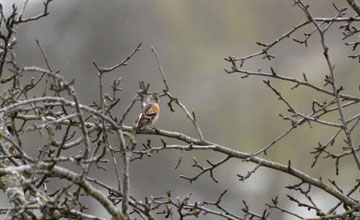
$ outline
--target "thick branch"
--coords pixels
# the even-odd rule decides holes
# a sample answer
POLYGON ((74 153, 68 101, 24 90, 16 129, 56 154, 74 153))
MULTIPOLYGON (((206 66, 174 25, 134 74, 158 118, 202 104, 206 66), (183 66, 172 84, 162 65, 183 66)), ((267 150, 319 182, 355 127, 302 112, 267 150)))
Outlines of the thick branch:
POLYGON ((80 174, 77 174, 71 171, 61 167, 55 165, 55 166, 51 163, 47 163, 39 162, 41 163, 30 165, 25 165, 14 167, 0 168, 0 177, 7 175, 12 175, 20 173, 26 171, 33 173, 35 170, 42 171, 49 176, 56 176, 61 178, 65 178, 81 187, 84 191, 90 195, 103 205, 104 208, 111 214, 113 218, 119 220, 123 219, 121 213, 102 192, 98 190, 94 187, 87 181, 82 178, 80 174))
POLYGON ((358 0, 347 0, 347 1, 349 4, 354 10, 355 12, 356 10, 356 12, 360 17, 360 4, 356 1, 358 0))

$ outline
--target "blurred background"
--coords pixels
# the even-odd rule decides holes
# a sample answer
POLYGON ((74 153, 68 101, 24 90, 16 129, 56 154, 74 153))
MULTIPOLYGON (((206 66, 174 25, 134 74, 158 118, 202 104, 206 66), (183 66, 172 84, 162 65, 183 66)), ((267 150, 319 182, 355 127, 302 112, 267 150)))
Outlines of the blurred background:
MULTIPOLYGON (((46 66, 35 40, 39 40, 44 47, 52 66, 69 81, 75 78, 77 93, 85 105, 99 100, 97 72, 91 63, 93 59, 101 66, 109 67, 123 60, 136 46, 139 42, 143 42, 142 50, 131 59, 128 65, 105 75, 106 91, 111 92, 110 82, 122 76, 121 105, 114 111, 121 115, 138 89, 138 81, 143 80, 150 83, 150 92, 161 92, 163 88, 162 79, 157 67, 156 60, 150 49, 150 44, 156 48, 172 94, 195 113, 206 139, 233 149, 253 153, 267 145, 290 126, 289 122, 282 120, 277 114, 288 115, 286 107, 264 83, 262 77, 250 77, 242 80, 239 74, 228 75, 223 71, 231 67, 223 58, 231 55, 238 57, 249 55, 262 49, 255 42, 271 42, 285 32, 306 19, 300 9, 293 6, 293 1, 243 0, 201 0, 197 1, 141 0, 132 1, 118 0, 56 0, 50 4, 50 15, 38 21, 19 26, 17 35, 18 41, 16 51, 18 63, 23 66, 46 66)), ((242 199, 246 200, 252 211, 261 213, 266 203, 271 203, 272 198, 279 196, 280 206, 296 211, 298 207, 287 200, 286 194, 294 194, 283 186, 298 183, 296 179, 262 167, 248 180, 243 183, 238 180, 237 174, 244 175, 256 165, 232 160, 214 171, 219 183, 215 184, 207 174, 191 184, 178 175, 193 176, 199 171, 192 167, 192 158, 196 157, 205 166, 207 158, 215 163, 225 156, 209 152, 183 152, 183 160, 179 168, 173 170, 182 152, 170 151, 155 154, 151 157, 131 163, 131 194, 140 200, 149 195, 163 195, 170 189, 174 197, 182 198, 191 193, 191 201, 216 200, 225 189, 229 190, 223 200, 223 205, 229 210, 241 215, 242 199)), ((325 143, 336 130, 313 124, 311 129, 306 125, 298 128, 261 157, 285 164, 291 159, 293 166, 316 178, 333 179, 346 191, 354 184, 354 176, 359 176, 352 158, 340 161, 341 174, 336 177, 334 160, 322 158, 314 168, 309 167, 314 159, 310 153, 319 142, 325 143)), ((328 72, 319 41, 319 35, 310 37, 308 49, 287 38, 277 47, 269 51, 278 58, 270 62, 260 58, 245 62, 244 69, 269 71, 271 66, 280 74, 301 79, 304 71, 313 84, 324 85, 324 77, 328 72)), ((346 93, 359 96, 358 86, 360 78, 357 62, 346 57, 352 52, 340 39, 339 25, 334 25, 327 35, 331 58, 336 67, 337 85, 344 85, 346 93)), ((313 98, 323 102, 331 98, 305 88, 289 89, 295 85, 271 79, 272 84, 301 112, 310 113, 313 98)), ((175 113, 170 113, 165 97, 161 103, 161 116, 156 124, 157 128, 181 132, 196 137, 197 133, 183 112, 177 108, 175 113)), ((331 17, 337 14, 328 0, 308 1, 314 17, 331 17)), ((337 202, 313 188, 313 197, 318 198, 318 205, 326 211, 337 202)), ((111 185, 117 185, 111 163, 108 172, 95 171, 91 174, 111 185)), ((42 0, 30 0, 24 18, 43 12, 42 0)), ((105 210, 98 208, 97 201, 86 201, 90 208, 88 212, 108 217, 105 210)), ((21 8, 24 0, 0 0, 3 5, 5 14, 9 13, 13 2, 21 8)), ((128 117, 126 123, 131 126, 141 109, 138 102, 134 109, 128 117)), ((313 26, 308 26, 292 36, 302 40, 305 32, 313 31, 313 26)), ((153 147, 161 144, 158 137, 139 136, 139 142, 151 137, 153 147)), ((270 219, 292 219, 291 216, 273 212, 270 219)), ((29 138, 29 153, 33 152, 38 140, 29 138)), ((333 147, 335 151, 345 145, 340 137, 333 147)), ((358 106, 346 110, 347 117, 358 111, 358 106)), ((339 8, 346 6, 346 1, 334 0, 339 8)), ((304 208, 300 213, 305 217, 314 216, 304 208)), ((336 121, 339 116, 335 112, 326 119, 336 121)), ((219 219, 212 216, 200 216, 200 219, 219 219)), ((354 15, 352 9, 348 9, 349 15, 354 15)), ((354 141, 359 142, 359 136, 354 137, 354 141)), ((167 140, 169 144, 177 142, 167 140)), ((6 201, 0 201, 5 207, 6 201)))

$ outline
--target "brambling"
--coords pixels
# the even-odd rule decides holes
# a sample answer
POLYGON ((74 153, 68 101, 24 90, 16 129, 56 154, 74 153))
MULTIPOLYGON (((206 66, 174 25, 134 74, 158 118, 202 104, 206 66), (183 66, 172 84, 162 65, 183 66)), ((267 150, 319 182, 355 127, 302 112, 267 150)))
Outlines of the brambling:
POLYGON ((143 104, 143 108, 142 112, 137 119, 135 127, 136 131, 145 127, 147 127, 153 125, 157 120, 159 116, 160 108, 158 104, 160 101, 156 95, 150 95, 143 104))

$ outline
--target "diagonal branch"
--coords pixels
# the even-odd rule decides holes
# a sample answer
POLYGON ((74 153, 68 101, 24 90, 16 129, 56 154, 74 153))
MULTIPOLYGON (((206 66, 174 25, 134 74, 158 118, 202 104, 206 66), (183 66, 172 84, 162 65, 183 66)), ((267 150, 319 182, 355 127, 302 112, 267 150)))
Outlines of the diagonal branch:
POLYGON ((360 16, 360 5, 357 0, 347 0, 348 4, 353 8, 356 13, 360 16))

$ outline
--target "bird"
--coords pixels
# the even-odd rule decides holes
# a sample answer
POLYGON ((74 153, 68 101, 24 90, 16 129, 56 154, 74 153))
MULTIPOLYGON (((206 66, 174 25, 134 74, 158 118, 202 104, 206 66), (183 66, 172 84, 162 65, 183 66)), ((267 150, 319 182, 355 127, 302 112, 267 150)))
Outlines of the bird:
POLYGON ((135 132, 143 128, 148 127, 154 124, 157 120, 159 116, 160 110, 159 104, 158 104, 160 101, 156 95, 154 94, 153 94, 149 96, 143 104, 143 108, 142 111, 136 121, 135 126, 135 132))

